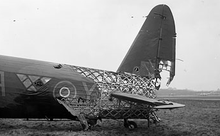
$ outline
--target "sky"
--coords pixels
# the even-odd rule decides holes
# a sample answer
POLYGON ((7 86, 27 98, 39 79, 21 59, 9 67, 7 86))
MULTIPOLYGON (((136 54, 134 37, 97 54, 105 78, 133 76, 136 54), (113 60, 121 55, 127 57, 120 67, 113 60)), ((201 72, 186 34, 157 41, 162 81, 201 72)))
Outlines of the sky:
MULTIPOLYGON (((158 4, 167 4, 170 8, 173 14, 175 20, 177 37, 176 50, 176 58, 184 61, 176 61, 176 75, 169 87, 180 89, 186 89, 200 91, 217 90, 220 86, 220 11, 219 13, 220 4, 220 0, 154 0, 154 1, 140 0, 56 0, 0 0, 0 54, 10 56, 26 58, 46 61, 87 67, 107 70, 116 71, 145 20, 151 9, 158 4)), ((166 88, 166 77, 163 77, 162 84, 162 88, 166 88)))

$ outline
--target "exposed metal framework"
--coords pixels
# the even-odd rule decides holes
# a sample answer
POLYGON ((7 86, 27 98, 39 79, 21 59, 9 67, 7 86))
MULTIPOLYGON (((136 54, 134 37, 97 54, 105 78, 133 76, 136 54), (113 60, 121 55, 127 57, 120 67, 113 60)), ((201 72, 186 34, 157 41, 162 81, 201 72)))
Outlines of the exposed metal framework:
POLYGON ((142 77, 138 75, 129 73, 119 73, 108 71, 95 69, 82 67, 75 66, 71 66, 73 69, 82 75, 88 78, 93 79, 95 83, 97 83, 98 86, 101 93, 116 91, 126 92, 127 93, 136 94, 144 96, 151 98, 156 98, 155 90, 156 92, 155 86, 155 82, 156 82, 154 78, 142 77))
POLYGON ((80 74, 85 77, 92 79, 97 86, 98 91, 100 95, 101 96, 97 98, 96 104, 91 104, 93 103, 88 102, 86 106, 73 104, 75 101, 65 98, 61 101, 63 101, 68 105, 73 105, 70 107, 76 110, 79 110, 79 112, 87 114, 87 116, 93 115, 97 115, 97 113, 103 118, 113 118, 117 119, 122 118, 147 118, 149 117, 149 113, 151 109, 149 105, 138 105, 134 103, 127 101, 122 101, 115 98, 110 98, 110 94, 115 91, 119 91, 144 96, 151 98, 156 98, 156 95, 155 90, 156 92, 155 84, 156 80, 154 78, 142 77, 138 75, 127 73, 116 73, 114 72, 95 69, 76 66, 70 66, 72 69, 80 74))

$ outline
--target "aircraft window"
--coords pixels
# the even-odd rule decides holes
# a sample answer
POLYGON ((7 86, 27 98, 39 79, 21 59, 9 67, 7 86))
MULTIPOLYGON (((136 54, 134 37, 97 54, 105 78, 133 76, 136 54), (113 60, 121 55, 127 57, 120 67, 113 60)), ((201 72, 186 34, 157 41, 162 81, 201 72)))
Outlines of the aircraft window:
POLYGON ((30 80, 33 82, 37 81, 40 77, 36 76, 29 76, 30 80))
POLYGON ((27 89, 31 84, 32 84, 30 80, 28 79, 26 79, 23 83, 27 89))
POLYGON ((30 91, 35 91, 36 92, 37 91, 35 87, 33 85, 27 89, 30 91))
POLYGON ((22 82, 27 78, 27 76, 22 74, 17 74, 17 75, 22 82))
POLYGON ((51 78, 46 77, 42 77, 44 78, 41 78, 41 80, 43 83, 44 84, 45 84, 51 80, 51 78))

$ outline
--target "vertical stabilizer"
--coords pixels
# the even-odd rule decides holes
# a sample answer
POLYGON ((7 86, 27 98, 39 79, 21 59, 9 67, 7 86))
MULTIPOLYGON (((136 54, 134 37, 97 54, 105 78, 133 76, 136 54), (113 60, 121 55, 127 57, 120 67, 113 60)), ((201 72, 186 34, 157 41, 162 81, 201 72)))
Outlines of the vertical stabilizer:
POLYGON ((173 16, 170 9, 167 5, 158 5, 152 9, 140 30, 137 36, 126 55, 119 67, 117 71, 120 72, 126 72, 138 74, 142 76, 154 77, 155 78, 160 78, 160 73, 162 70, 166 70, 170 72, 170 78, 168 84, 171 82, 175 74, 175 41, 176 37, 175 26, 173 16))

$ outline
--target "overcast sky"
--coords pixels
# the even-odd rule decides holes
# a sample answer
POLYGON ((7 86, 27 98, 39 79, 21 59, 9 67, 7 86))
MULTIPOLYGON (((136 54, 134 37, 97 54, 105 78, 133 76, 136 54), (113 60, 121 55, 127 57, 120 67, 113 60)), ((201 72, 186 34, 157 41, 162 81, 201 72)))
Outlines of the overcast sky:
MULTIPOLYGON (((147 15, 153 7, 159 4, 167 4, 171 9, 175 20, 177 35, 177 42, 176 46, 177 52, 177 58, 184 61, 176 61, 176 76, 170 86, 181 89, 206 90, 217 90, 220 86, 220 0, 156 0, 152 1, 144 0, 0 0, 0 54, 4 55, 41 60, 95 68, 107 70, 116 71, 118 67, 133 41, 146 18, 142 17, 147 15)), ((164 80, 161 84, 165 84, 164 80)))

